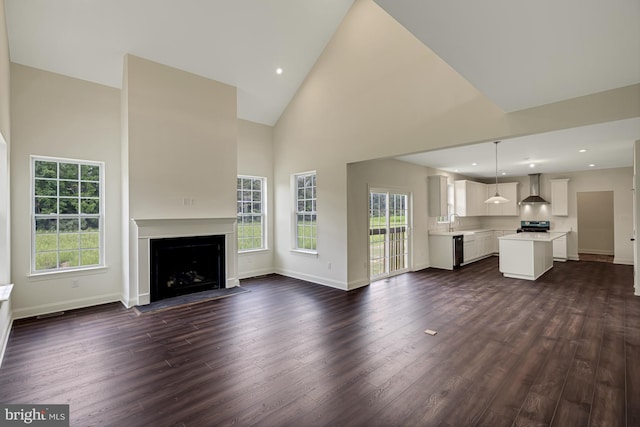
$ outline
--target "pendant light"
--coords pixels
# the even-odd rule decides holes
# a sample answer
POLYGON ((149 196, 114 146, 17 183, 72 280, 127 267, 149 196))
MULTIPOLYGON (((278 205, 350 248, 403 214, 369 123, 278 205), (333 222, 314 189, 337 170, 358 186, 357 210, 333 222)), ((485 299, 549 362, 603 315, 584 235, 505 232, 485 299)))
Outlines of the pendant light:
POLYGON ((498 158, 497 149, 499 141, 495 141, 495 155, 496 159, 495 164, 495 195, 487 199, 484 203, 492 203, 496 204, 505 203, 509 202, 509 200, 499 195, 498 190, 498 158))

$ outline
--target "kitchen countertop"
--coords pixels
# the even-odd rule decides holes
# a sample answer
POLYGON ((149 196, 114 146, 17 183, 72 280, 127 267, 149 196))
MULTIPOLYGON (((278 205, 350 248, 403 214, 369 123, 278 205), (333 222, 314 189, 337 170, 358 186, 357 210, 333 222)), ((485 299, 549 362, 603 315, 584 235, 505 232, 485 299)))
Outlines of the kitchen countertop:
POLYGON ((472 229, 470 230, 466 230, 444 231, 429 231, 429 235, 451 236, 462 235, 471 235, 476 233, 487 232, 491 232, 495 230, 491 229, 472 229))
POLYGON ((550 242, 567 234, 566 232, 542 232, 538 233, 532 232, 524 232, 522 233, 513 234, 500 237, 498 239, 507 240, 534 241, 546 241, 550 242))
MULTIPOLYGON (((443 236, 470 235, 477 233, 485 232, 498 231, 502 231, 506 230, 513 231, 516 229, 512 228, 507 229, 503 227, 499 228, 489 229, 472 229, 466 230, 444 231, 430 230, 428 235, 443 236)), ((553 230, 546 233, 525 233, 528 234, 552 234, 554 233, 563 235, 567 234, 571 232, 571 230, 566 231, 562 230, 553 230)))

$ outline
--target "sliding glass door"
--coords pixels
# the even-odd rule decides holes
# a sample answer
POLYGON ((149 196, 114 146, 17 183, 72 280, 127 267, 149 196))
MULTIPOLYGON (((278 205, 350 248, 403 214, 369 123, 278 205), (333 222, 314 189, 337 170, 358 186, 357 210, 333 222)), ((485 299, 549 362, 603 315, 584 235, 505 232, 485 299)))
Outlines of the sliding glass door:
POLYGON ((409 255, 409 198, 408 194, 372 189, 369 195, 369 251, 370 279, 373 280, 408 271, 409 255))

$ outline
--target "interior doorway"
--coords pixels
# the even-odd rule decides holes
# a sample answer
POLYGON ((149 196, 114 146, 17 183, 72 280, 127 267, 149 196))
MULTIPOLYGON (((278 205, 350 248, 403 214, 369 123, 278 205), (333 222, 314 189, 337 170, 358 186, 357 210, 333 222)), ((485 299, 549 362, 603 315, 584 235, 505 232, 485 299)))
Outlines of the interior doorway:
POLYGON ((577 192, 577 199, 578 252, 580 260, 588 260, 595 261, 612 262, 615 255, 614 234, 614 212, 613 191, 598 191, 594 192, 577 192))
POLYGON ((377 189, 371 189, 369 195, 369 260, 370 280, 375 280, 408 271, 409 267, 409 195, 405 193, 400 193, 377 189))

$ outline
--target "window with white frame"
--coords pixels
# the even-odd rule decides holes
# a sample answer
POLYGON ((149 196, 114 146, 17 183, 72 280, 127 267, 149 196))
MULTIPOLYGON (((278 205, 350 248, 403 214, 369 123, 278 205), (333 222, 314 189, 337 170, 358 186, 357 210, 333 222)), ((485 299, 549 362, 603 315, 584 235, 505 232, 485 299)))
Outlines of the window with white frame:
POLYGON ((266 249, 265 231, 266 185, 266 179, 262 177, 238 176, 237 181, 237 216, 238 252, 266 249))
POLYGON ((103 241, 104 208, 103 197, 104 163, 98 162, 32 156, 32 252, 31 271, 35 273, 80 269, 104 265, 103 241))
POLYGON ((316 171, 299 174, 294 175, 295 187, 295 249, 305 251, 315 252, 317 249, 317 227, 316 223, 317 219, 316 206, 316 171))

